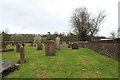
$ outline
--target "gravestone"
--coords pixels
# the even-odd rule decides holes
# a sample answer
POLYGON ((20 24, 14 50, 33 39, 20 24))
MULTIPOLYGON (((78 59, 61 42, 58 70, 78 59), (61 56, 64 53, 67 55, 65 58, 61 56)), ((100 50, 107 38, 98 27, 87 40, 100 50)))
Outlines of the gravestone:
POLYGON ((42 43, 38 43, 37 46, 37 50, 42 50, 42 43))
POLYGON ((22 47, 24 46, 20 47, 20 64, 24 64, 24 58, 25 56, 24 51, 24 47, 22 47))
POLYGON ((45 50, 46 56, 55 56, 55 49, 56 51, 55 41, 51 40, 47 40, 46 42, 45 40, 45 50))
POLYGON ((20 46, 18 43, 16 46, 16 52, 19 52, 20 46))
POLYGON ((79 49, 78 43, 73 43, 72 45, 72 49, 79 49))
POLYGON ((2 78, 8 74, 9 73, 13 71, 14 71, 14 70, 19 68, 19 64, 15 63, 17 62, 7 61, 2 61, 4 60, 1 61, 0 59, 0 68, 1 66, 0 71, 0 77, 2 78))
POLYGON ((34 38, 34 43, 37 44, 42 42, 42 38, 41 35, 36 35, 34 38))
POLYGON ((59 36, 55 38, 56 45, 56 49, 59 50, 60 48, 60 37, 59 36))

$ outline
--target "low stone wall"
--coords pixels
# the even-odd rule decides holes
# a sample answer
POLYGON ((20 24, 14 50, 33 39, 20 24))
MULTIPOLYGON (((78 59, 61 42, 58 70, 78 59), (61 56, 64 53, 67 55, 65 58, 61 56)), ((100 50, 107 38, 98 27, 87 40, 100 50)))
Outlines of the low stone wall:
POLYGON ((84 42, 77 42, 79 43, 79 47, 82 48, 88 48, 93 50, 100 54, 110 57, 119 61, 120 61, 120 39, 116 39, 114 40, 104 40, 98 41, 84 42))

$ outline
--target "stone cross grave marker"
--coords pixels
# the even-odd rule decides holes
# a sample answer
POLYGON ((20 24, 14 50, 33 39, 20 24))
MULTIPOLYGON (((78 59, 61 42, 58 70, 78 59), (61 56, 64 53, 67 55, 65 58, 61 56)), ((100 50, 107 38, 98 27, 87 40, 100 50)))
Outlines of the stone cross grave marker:
POLYGON ((25 56, 24 51, 24 47, 22 47, 24 46, 20 47, 20 64, 24 64, 24 60, 25 56))

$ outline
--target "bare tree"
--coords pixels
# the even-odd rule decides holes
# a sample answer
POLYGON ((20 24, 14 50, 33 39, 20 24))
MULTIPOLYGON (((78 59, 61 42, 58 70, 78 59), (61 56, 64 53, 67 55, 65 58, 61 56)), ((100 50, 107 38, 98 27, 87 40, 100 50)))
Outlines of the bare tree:
POLYGON ((110 37, 113 39, 115 39, 117 37, 117 33, 114 31, 110 32, 111 37, 110 35, 110 37))
POLYGON ((95 36, 95 33, 96 35, 99 30, 100 25, 102 24, 106 16, 105 13, 105 11, 100 11, 98 14, 98 16, 94 17, 91 18, 90 23, 90 28, 89 26, 90 33, 89 31, 90 35, 90 39, 94 38, 92 37, 95 36))
POLYGON ((99 15, 95 17, 91 16, 91 15, 88 11, 86 7, 81 7, 83 8, 77 8, 74 10, 70 21, 71 21, 72 27, 74 28, 74 32, 78 35, 80 41, 81 40, 86 40, 90 39, 91 40, 96 33, 97 35, 98 30, 99 32, 99 27, 102 23, 104 19, 106 16, 104 13, 104 11, 101 11, 97 14, 99 15))

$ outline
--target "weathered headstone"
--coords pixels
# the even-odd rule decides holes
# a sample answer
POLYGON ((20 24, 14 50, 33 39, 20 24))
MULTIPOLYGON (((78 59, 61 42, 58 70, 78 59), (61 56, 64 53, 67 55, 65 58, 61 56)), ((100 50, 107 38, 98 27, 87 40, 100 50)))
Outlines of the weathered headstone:
POLYGON ((41 35, 36 35, 34 38, 34 43, 37 44, 42 42, 42 38, 41 35))
POLYGON ((79 49, 78 43, 73 43, 72 45, 72 49, 79 49))
POLYGON ((59 36, 55 38, 56 45, 56 49, 59 50, 60 48, 60 37, 59 36))
POLYGON ((24 58, 25 56, 24 51, 24 47, 22 47, 24 46, 20 47, 20 64, 24 64, 24 58))
POLYGON ((20 45, 18 43, 16 46, 16 52, 19 52, 20 50, 20 45))
POLYGON ((37 46, 37 50, 42 50, 42 43, 38 43, 37 46))
POLYGON ((46 42, 45 40, 45 50, 46 56, 55 56, 55 49, 56 51, 55 41, 51 40, 47 40, 46 42))

